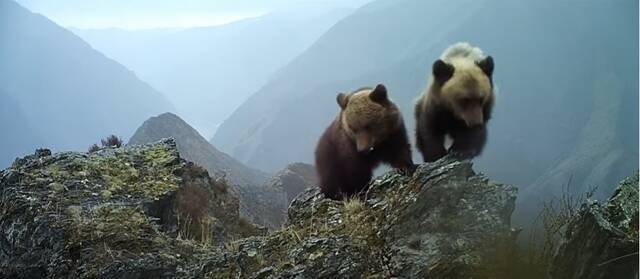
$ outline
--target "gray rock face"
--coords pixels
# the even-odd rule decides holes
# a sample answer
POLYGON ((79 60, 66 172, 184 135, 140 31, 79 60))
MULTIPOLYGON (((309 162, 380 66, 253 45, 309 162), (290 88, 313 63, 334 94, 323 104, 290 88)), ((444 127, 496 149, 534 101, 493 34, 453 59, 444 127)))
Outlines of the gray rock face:
POLYGON ((315 168, 311 165, 303 163, 292 163, 282 170, 276 173, 265 185, 262 191, 253 194, 257 196, 256 201, 263 204, 255 209, 268 208, 267 212, 261 213, 263 223, 261 224, 273 229, 280 228, 287 220, 287 210, 292 200, 306 189, 313 187, 317 187, 318 180, 316 175, 315 168))
POLYGON ((346 201, 326 200, 316 187, 308 189, 293 200, 288 212, 289 222, 287 227, 266 237, 241 240, 231 249, 205 264, 201 276, 220 278, 230 277, 269 278, 494 278, 508 278, 501 273, 497 258, 500 254, 513 248, 515 244, 515 232, 510 226, 510 215, 514 207, 516 191, 513 187, 490 182, 484 177, 473 172, 470 163, 446 159, 434 163, 421 165, 411 177, 392 171, 374 180, 369 191, 358 198, 346 201))
POLYGON ((288 164, 285 168, 274 175, 269 183, 269 187, 276 191, 282 191, 285 195, 287 207, 290 202, 307 188, 318 186, 318 180, 315 168, 314 166, 304 163, 298 163, 288 164))
POLYGON ((638 174, 621 182, 617 190, 607 203, 603 204, 589 200, 570 223, 558 251, 554 257, 550 273, 552 278, 564 278, 568 279, 575 278, 598 279, 611 278, 638 278, 638 200, 638 174))
POLYGON ((0 172, 0 278, 345 278, 507 278, 501 272, 499 256, 513 248, 515 234, 509 223, 516 196, 515 188, 493 182, 473 172, 470 162, 446 158, 434 163, 421 165, 412 176, 391 171, 371 182, 369 191, 356 198, 344 201, 326 200, 316 187, 307 189, 291 202, 288 212, 289 221, 286 226, 268 235, 247 237, 250 226, 237 220, 237 200, 230 199, 223 188, 211 181, 203 170, 180 159, 173 141, 168 140, 154 144, 101 150, 90 154, 78 153, 49 154, 43 151, 15 162, 12 168, 0 172), (236 241, 227 241, 224 246, 211 246, 233 237, 244 237, 236 241), (207 220, 195 226, 184 220, 207 220))
POLYGON ((16 160, 10 168, 0 172, 0 278, 170 278, 179 273, 178 266, 186 264, 189 260, 181 255, 191 254, 208 245, 246 236, 254 227, 248 226, 239 219, 237 199, 229 194, 225 185, 211 179, 205 170, 180 158, 174 140, 166 140, 152 144, 119 148, 107 148, 89 154, 73 152, 52 154, 49 150, 38 150, 35 154, 16 160), (203 244, 197 245, 191 244, 195 240, 203 244))

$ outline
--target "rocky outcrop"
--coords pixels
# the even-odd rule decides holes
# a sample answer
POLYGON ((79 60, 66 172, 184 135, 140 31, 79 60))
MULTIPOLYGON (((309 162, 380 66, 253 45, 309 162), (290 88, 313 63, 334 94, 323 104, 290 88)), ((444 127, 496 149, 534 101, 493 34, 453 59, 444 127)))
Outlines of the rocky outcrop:
POLYGON ((369 191, 354 199, 343 201, 325 199, 315 187, 307 189, 290 203, 287 226, 268 235, 256 236, 259 231, 238 219, 238 202, 226 193, 226 188, 209 178, 204 170, 181 159, 172 140, 165 140, 154 144, 103 149, 89 154, 72 152, 53 154, 46 150, 16 161, 12 167, 0 173, 0 278, 312 278, 384 278, 388 277, 421 278, 499 278, 503 273, 502 261, 513 250, 516 234, 509 224, 516 197, 516 188, 488 181, 486 177, 474 173, 470 162, 446 158, 434 163, 421 165, 411 177, 392 171, 372 181, 369 191))
POLYGON ((435 163, 421 165, 411 178, 395 172, 390 172, 373 181, 369 191, 360 198, 347 201, 337 201, 326 199, 314 188, 309 189, 293 201, 289 209, 289 226, 266 237, 245 239, 237 242, 222 254, 204 263, 199 276, 221 278, 231 277, 264 278, 359 278, 363 277, 382 278, 390 277, 415 278, 493 278, 501 276, 503 258, 511 252, 514 246, 516 233, 510 226, 510 215, 514 208, 516 191, 513 187, 487 181, 484 176, 475 174, 471 168, 471 163, 445 159, 435 163))
POLYGON ((254 191, 253 195, 255 201, 259 203, 259 206, 254 206, 252 210, 266 209, 266 211, 260 213, 261 219, 255 222, 271 229, 279 229, 287 220, 287 210, 293 199, 308 188, 317 187, 318 180, 316 175, 315 168, 311 165, 303 163, 292 163, 282 170, 276 173, 261 189, 261 191, 254 191))
POLYGON ((212 245, 258 233, 257 229, 239 218, 238 200, 229 193, 226 185, 210 178, 205 170, 181 159, 173 140, 165 140, 157 143, 123 148, 107 148, 91 153, 68 152, 53 154, 47 149, 38 150, 35 154, 16 160, 10 168, 0 172, 0 278, 158 278, 180 274, 180 267, 194 260, 192 256, 187 256, 212 245))
POLYGON ((554 257, 550 273, 552 278, 558 278, 569 279, 573 278, 588 279, 623 278, 638 278, 638 201, 638 174, 621 182, 619 186, 608 202, 602 204, 589 199, 569 224, 559 249, 554 257))
POLYGON ((166 138, 173 138, 182 157, 203 167, 214 177, 223 178, 230 184, 230 191, 240 200, 240 215, 254 223, 269 226, 272 222, 273 216, 283 215, 263 201, 269 201, 270 193, 265 193, 264 185, 268 178, 267 174, 246 166, 214 147, 186 122, 176 115, 171 113, 163 113, 144 122, 130 139, 129 144, 144 144, 154 142, 166 138))
POLYGON ((268 183, 267 188, 282 192, 285 196, 285 202, 287 205, 296 197, 305 190, 309 188, 318 186, 318 180, 315 168, 314 166, 308 164, 297 162, 288 165, 282 170, 275 174, 268 183))

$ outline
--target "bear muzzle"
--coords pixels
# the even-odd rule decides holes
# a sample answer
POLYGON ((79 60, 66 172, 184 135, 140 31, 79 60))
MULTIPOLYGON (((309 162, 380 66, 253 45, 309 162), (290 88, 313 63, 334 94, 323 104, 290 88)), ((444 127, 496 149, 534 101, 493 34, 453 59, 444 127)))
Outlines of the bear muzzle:
POLYGON ((467 127, 471 128, 480 127, 484 125, 484 121, 483 112, 481 109, 475 109, 469 112, 468 112, 463 115, 463 119, 467 127))
POLYGON ((368 154, 374 151, 374 142, 367 137, 359 137, 357 138, 356 139, 356 146, 358 153, 364 154, 368 154))
POLYGON ((478 120, 474 119, 469 120, 465 119, 465 124, 470 128, 482 127, 484 125, 484 121, 483 123, 482 119, 478 120))

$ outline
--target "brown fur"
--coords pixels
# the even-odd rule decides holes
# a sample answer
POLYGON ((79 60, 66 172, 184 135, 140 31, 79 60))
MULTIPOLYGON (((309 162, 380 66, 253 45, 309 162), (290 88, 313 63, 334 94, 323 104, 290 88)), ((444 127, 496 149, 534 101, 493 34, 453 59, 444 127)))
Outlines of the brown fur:
POLYGON ((477 62, 467 57, 449 57, 446 62, 438 59, 433 66, 433 76, 427 89, 421 96, 415 106, 416 128, 416 144, 426 162, 434 161, 446 155, 448 151, 462 158, 472 158, 481 154, 487 138, 487 130, 486 125, 490 118, 494 101, 492 77, 493 69, 493 59, 489 56, 477 62), (444 141, 447 134, 453 138, 453 144, 449 150, 445 150, 444 141))
POLYGON ((414 168, 408 138, 401 114, 396 105, 387 98, 386 89, 383 85, 379 85, 374 89, 362 89, 349 95, 339 94, 336 99, 341 108, 339 115, 330 125, 319 140, 315 153, 315 161, 321 190, 327 197, 335 199, 352 196, 365 189, 372 176, 373 169, 382 162, 390 164, 392 167, 410 171, 414 168))

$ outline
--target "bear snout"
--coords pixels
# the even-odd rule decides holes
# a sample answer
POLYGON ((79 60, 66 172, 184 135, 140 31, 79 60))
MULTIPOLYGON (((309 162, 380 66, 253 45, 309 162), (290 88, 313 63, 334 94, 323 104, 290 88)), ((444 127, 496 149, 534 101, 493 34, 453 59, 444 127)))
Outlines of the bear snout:
POLYGON ((474 119, 470 120, 466 120, 465 118, 465 122, 467 126, 467 127, 472 128, 478 128, 483 126, 484 124, 483 120, 482 119, 478 120, 474 119))
POLYGON ((471 128, 482 127, 484 124, 483 112, 481 108, 475 108, 471 110, 464 113, 462 118, 467 126, 467 127, 471 128))
POLYGON ((374 150, 375 149, 372 145, 371 147, 362 149, 358 149, 358 152, 361 154, 366 155, 371 154, 374 150))
POLYGON ((374 151, 374 146, 368 145, 357 145, 357 149, 358 153, 364 154, 368 154, 374 151))
POLYGON ((374 146, 375 142, 370 135, 359 134, 361 135, 356 135, 356 148, 358 153, 365 154, 371 153, 374 149, 374 146))

